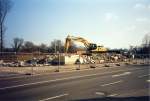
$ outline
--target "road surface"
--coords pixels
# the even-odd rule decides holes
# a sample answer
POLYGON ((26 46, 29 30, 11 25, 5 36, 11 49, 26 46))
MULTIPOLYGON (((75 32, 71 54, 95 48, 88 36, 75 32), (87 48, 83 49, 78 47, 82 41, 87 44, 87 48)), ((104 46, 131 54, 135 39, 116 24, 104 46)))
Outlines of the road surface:
POLYGON ((80 70, 68 72, 61 72, 42 75, 31 76, 9 77, 4 78, 0 78, 0 101, 121 101, 148 101, 149 95, 150 78, 149 67, 148 65, 124 65, 124 66, 102 67, 98 67, 94 69, 84 70, 80 70))

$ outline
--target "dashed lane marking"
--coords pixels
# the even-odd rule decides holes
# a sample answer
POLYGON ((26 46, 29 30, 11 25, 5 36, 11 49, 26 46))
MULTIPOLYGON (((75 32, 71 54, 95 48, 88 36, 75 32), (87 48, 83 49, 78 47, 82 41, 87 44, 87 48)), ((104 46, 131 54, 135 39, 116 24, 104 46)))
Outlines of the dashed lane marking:
POLYGON ((118 77, 128 75, 132 73, 130 72, 125 72, 121 74, 117 74, 111 76, 113 77, 118 77))
POLYGON ((120 83, 124 81, 123 80, 119 80, 119 81, 114 82, 101 85, 101 86, 105 87, 103 86, 107 86, 120 83))
POLYGON ((137 76, 140 78, 148 76, 150 76, 150 74, 146 74, 146 75, 137 76))
POLYGON ((81 78, 85 77, 89 77, 93 76, 102 75, 114 73, 119 72, 127 71, 132 70, 130 71, 135 70, 141 70, 139 69, 130 69, 126 70, 119 70, 111 72, 99 73, 87 75, 78 76, 74 76, 70 77, 57 79, 44 81, 37 82, 29 83, 18 85, 11 86, 0 88, 0 90, 4 90, 8 89, 21 87, 34 85, 48 83, 59 81, 68 80, 81 78))
POLYGON ((119 95, 117 94, 111 94, 106 97, 113 97, 119 95))
POLYGON ((95 92, 95 94, 103 96, 106 94, 103 92, 95 92))
POLYGON ((45 101, 54 99, 58 98, 69 95, 67 94, 62 94, 60 95, 51 97, 40 100, 38 101, 45 101))
POLYGON ((150 83, 150 80, 147 80, 148 83, 150 83))

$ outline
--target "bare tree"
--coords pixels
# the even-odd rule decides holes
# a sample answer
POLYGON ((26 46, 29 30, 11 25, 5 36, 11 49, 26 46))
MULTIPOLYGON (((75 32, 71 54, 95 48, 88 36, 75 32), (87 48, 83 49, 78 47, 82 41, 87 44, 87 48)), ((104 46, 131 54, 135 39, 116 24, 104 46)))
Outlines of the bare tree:
POLYGON ((68 52, 69 53, 75 53, 77 50, 77 46, 73 43, 72 42, 70 47, 69 45, 68 52))
POLYGON ((10 10, 12 6, 12 2, 9 0, 0 0, 0 43, 1 53, 3 51, 4 43, 4 34, 6 29, 4 25, 4 24, 6 17, 7 14, 10 10))
POLYGON ((48 48, 46 44, 42 43, 43 44, 39 45, 39 51, 45 53, 47 52, 48 48))
POLYGON ((20 38, 14 38, 13 41, 12 47, 15 52, 16 52, 20 51, 23 45, 24 40, 20 38))
POLYGON ((27 41, 26 41, 23 46, 23 51, 26 52, 34 52, 38 50, 38 48, 33 42, 27 41))
POLYGON ((144 47, 150 47, 150 33, 147 33, 144 37, 142 41, 144 42, 142 43, 144 47))
POLYGON ((60 40, 53 40, 51 43, 49 50, 49 52, 54 53, 56 53, 58 50, 60 53, 64 52, 64 45, 62 41, 60 40))

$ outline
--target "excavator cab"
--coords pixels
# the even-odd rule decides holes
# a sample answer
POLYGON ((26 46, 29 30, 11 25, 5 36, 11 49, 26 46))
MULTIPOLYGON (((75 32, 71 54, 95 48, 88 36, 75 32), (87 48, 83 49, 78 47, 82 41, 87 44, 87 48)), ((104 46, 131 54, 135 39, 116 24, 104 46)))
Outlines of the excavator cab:
POLYGON ((97 45, 92 43, 90 43, 87 49, 88 51, 95 50, 97 47, 97 45))

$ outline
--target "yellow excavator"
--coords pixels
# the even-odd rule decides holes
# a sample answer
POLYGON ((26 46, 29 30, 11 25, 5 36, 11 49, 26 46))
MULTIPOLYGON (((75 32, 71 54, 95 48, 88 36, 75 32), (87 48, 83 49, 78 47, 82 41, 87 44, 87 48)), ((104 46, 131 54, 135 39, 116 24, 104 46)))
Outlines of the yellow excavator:
POLYGON ((83 43, 86 48, 86 53, 90 54, 91 53, 98 53, 107 52, 107 49, 102 46, 97 46, 97 44, 88 42, 87 40, 81 37, 77 37, 68 35, 65 42, 65 51, 67 54, 68 49, 71 45, 71 43, 75 41, 83 43))

